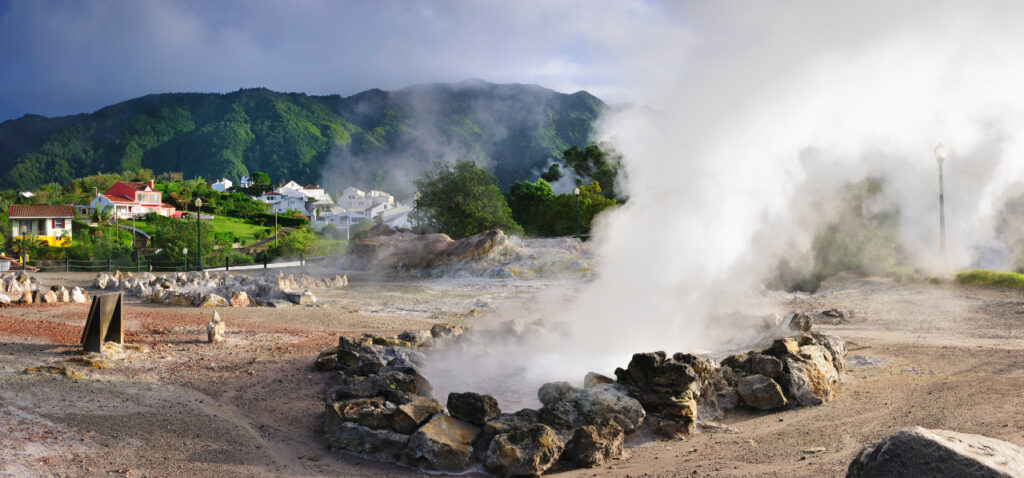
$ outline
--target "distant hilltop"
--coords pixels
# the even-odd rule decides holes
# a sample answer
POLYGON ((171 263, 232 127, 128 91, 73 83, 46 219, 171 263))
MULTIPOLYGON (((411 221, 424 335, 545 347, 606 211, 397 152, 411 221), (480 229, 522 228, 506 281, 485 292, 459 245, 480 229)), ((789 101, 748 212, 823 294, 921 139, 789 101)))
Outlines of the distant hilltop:
POLYGON ((93 113, 52 118, 30 115, 0 123, 0 185, 30 191, 50 182, 66 184, 76 177, 99 172, 117 172, 147 168, 157 173, 177 171, 188 177, 239 178, 260 170, 275 178, 290 178, 301 182, 338 183, 411 190, 411 182, 432 160, 471 159, 493 171, 503 188, 519 179, 534 179, 555 158, 570 146, 586 144, 591 138, 595 121, 608 105, 585 91, 565 94, 535 85, 490 83, 476 80, 454 84, 440 83, 418 85, 395 91, 369 90, 347 97, 274 92, 263 88, 243 89, 229 93, 170 93, 149 95, 105 107, 93 113))

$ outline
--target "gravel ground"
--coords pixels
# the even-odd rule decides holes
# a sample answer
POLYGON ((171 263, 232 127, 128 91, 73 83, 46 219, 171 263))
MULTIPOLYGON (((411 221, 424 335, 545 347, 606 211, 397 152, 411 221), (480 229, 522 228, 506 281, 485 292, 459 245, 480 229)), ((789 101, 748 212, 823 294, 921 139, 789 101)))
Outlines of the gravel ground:
MULTIPOLYGON (((315 307, 219 309, 228 326, 228 342, 216 346, 202 342, 210 311, 128 302, 125 313, 128 342, 147 346, 104 369, 68 366, 83 378, 20 373, 27 367, 59 363, 75 356, 87 305, 13 306, 0 309, 0 436, 0 476, 414 476, 417 472, 327 451, 318 432, 323 406, 324 376, 310 370, 316 352, 336 342, 338 335, 426 328, 442 320, 478 323, 510 311, 523 310, 548 290, 572 285, 531 281, 379 281, 353 278, 349 289, 313 291, 322 301, 315 307)), ((704 433, 682 441, 650 443, 629 449, 629 457, 597 469, 569 471, 558 476, 841 476, 858 450, 904 426, 917 425, 988 435, 1024 446, 1024 341, 1024 291, 921 284, 903 285, 880 279, 833 280, 820 294, 787 299, 786 308, 820 310, 835 307, 856 312, 850 323, 815 326, 849 340, 852 354, 882 361, 881 365, 850 368, 836 400, 824 406, 731 416, 726 422, 736 433, 704 433)), ((91 281, 93 274, 39 274, 43 284, 83 285, 91 281)))

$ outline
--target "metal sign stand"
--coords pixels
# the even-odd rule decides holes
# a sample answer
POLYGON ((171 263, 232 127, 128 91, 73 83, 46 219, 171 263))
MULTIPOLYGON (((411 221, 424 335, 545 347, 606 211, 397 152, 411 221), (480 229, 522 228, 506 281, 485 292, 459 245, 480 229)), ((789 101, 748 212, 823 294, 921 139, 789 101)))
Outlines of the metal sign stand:
POLYGON ((110 341, 123 344, 123 315, 122 311, 123 293, 117 293, 94 296, 80 342, 86 352, 101 352, 103 343, 110 341))

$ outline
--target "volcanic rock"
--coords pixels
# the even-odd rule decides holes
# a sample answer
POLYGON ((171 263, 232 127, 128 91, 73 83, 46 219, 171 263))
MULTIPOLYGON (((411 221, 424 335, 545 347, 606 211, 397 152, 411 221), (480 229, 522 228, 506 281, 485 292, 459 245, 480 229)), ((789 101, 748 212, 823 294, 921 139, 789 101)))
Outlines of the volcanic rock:
POLYGON ((837 376, 830 360, 825 367, 822 363, 795 359, 785 358, 786 373, 785 378, 787 396, 797 404, 802 406, 817 405, 832 400, 832 383, 829 378, 837 376))
POLYGON ((223 297, 219 295, 211 293, 211 294, 204 295, 196 305, 201 308, 224 307, 229 305, 227 300, 223 297))
POLYGON ((513 430, 526 428, 538 422, 538 415, 537 411, 530 409, 523 409, 513 413, 505 413, 485 423, 473 444, 473 449, 474 455, 477 460, 482 461, 486 458, 486 453, 493 438, 498 435, 511 432, 513 430))
POLYGON ((488 420, 498 417, 501 413, 497 400, 493 397, 489 395, 483 395, 472 392, 464 393, 450 393, 448 397, 447 406, 449 414, 453 417, 473 424, 481 427, 488 420))
POLYGON ((556 462, 564 449, 564 445, 552 429, 544 424, 536 424, 529 427, 498 435, 490 442, 484 464, 486 469, 500 476, 539 476, 556 462))
POLYGON ((68 289, 64 286, 60 286, 57 291, 58 301, 64 303, 70 303, 70 293, 68 289))
POLYGON ((912 427, 899 430, 875 445, 867 447, 850 463, 846 478, 856 478, 935 477, 1024 477, 1024 449, 1011 443, 983 436, 942 430, 932 430, 919 427, 912 427))
POLYGON ((33 302, 34 296, 32 290, 27 288, 23 290, 23 292, 20 301, 22 303, 29 304, 33 302))
POLYGON ((394 422, 394 416, 397 410, 397 406, 381 397, 353 399, 335 402, 329 405, 327 411, 326 428, 330 431, 337 423, 350 422, 372 429, 391 429, 394 422))
MULTIPOLYGON (((615 371, 619 383, 625 387, 631 397, 637 399, 647 413, 655 432, 661 435, 671 437, 694 433, 696 429, 697 411, 697 399, 702 388, 713 380, 715 363, 689 354, 675 354, 670 360, 664 352, 660 352, 634 354, 626 370, 620 368, 615 371)), ((628 434, 633 431, 629 426, 622 426, 628 434)))
POLYGON ((558 401, 549 403, 538 410, 538 421, 551 427, 556 430, 569 430, 582 425, 582 417, 574 402, 570 401, 558 401))
POLYGON ((460 472, 468 468, 471 451, 471 444, 479 432, 479 428, 473 425, 444 414, 437 414, 413 434, 408 444, 410 453, 414 458, 424 458, 435 470, 453 472, 460 472))
POLYGON ((233 293, 229 302, 231 307, 249 307, 251 302, 248 294, 244 291, 240 291, 233 293))
POLYGON ((328 431, 328 445, 335 449, 344 450, 364 456, 386 462, 405 463, 409 461, 406 453, 410 440, 410 436, 384 429, 376 430, 365 427, 349 422, 342 422, 328 431))
POLYGON ((56 293, 52 290, 47 290, 42 296, 43 303, 51 304, 58 302, 58 297, 56 293))
POLYGON ((799 345, 795 339, 788 337, 774 340, 770 347, 763 352, 765 354, 771 355, 781 359, 787 356, 796 356, 799 352, 799 345))
POLYGON ((556 402, 572 400, 581 390, 566 382, 562 382, 551 382, 543 384, 539 389, 537 393, 538 398, 543 405, 547 405, 556 402))
POLYGON ((433 338, 450 337, 455 337, 464 334, 464 328, 458 325, 449 323, 442 323, 440 324, 436 324, 432 326, 430 332, 433 338))
POLYGON ((748 406, 762 410, 768 410, 782 407, 787 404, 787 400, 780 386, 772 379, 763 375, 756 374, 740 379, 736 389, 739 396, 743 401, 748 406))
POLYGON ((426 234, 422 235, 406 232, 397 232, 384 225, 380 225, 368 230, 366 234, 350 243, 344 262, 344 268, 354 270, 369 270, 400 273, 420 273, 456 262, 479 259, 509 245, 509 238, 500 230, 487 231, 455 241, 445 234, 426 234))
POLYGON ((717 392, 714 397, 715 403, 719 409, 724 411, 736 408, 740 403, 740 398, 738 393, 734 387, 727 387, 717 392))
POLYGON ((799 332, 810 332, 813 322, 813 318, 808 314, 800 312, 791 312, 785 319, 784 326, 792 330, 799 332))
POLYGON ((0 304, 5 305, 7 305, 11 303, 11 298, 5 294, 0 294, 0 304))
POLYGON ((344 375, 337 384, 330 389, 328 396, 332 401, 337 401, 355 398, 385 397, 390 401, 400 405, 412 402, 417 396, 428 396, 431 390, 430 383, 411 367, 385 367, 375 374, 366 377, 351 375, 344 375))
POLYGON ((598 373, 594 372, 589 372, 585 375, 583 383, 584 388, 591 388, 598 384, 602 384, 613 383, 616 381, 614 379, 598 373))
POLYGON ((208 343, 219 343, 224 341, 224 335, 226 327, 225 324, 216 311, 214 311, 211 321, 206 326, 206 330, 208 334, 208 343))
POLYGON ((825 348, 831 355, 833 365, 838 373, 843 373, 846 368, 846 360, 848 353, 845 341, 838 337, 824 334, 814 333, 812 335, 815 342, 825 348))
POLYGON ((410 402, 400 405, 394 415, 394 420, 393 427, 397 432, 411 434, 430 418, 439 413, 443 413, 443 406, 439 401, 433 398, 423 397, 417 397, 410 402))
POLYGON ((577 466, 584 467, 592 467, 600 465, 610 459, 620 457, 623 453, 624 431, 612 420, 603 420, 594 425, 589 425, 577 428, 572 437, 567 444, 562 457, 577 466))
POLYGON ((286 291, 284 293, 285 298, 292 303, 299 305, 314 305, 318 299, 308 290, 294 292, 286 291))
POLYGON ((783 365, 781 361, 774 357, 761 354, 750 354, 750 368, 752 373, 762 375, 771 378, 777 378, 781 376, 783 371, 783 365))
POLYGON ((417 330, 413 331, 405 331, 398 336, 398 339, 402 340, 416 347, 425 345, 432 337, 431 332, 422 330, 417 330))
POLYGON ((573 399, 581 413, 586 423, 591 424, 603 417, 608 417, 615 421, 625 432, 630 433, 637 429, 646 415, 644 408, 636 399, 630 397, 626 389, 617 384, 599 384, 592 388, 580 391, 573 399))

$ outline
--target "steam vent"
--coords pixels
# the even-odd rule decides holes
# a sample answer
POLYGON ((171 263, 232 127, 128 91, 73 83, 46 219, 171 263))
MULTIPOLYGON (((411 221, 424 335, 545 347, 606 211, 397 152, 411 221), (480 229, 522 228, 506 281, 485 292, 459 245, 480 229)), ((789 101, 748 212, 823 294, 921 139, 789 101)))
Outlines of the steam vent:
POLYGON ((426 471, 457 473, 481 469, 495 476, 535 476, 556 470, 595 467, 624 455, 626 443, 679 439, 699 433, 701 423, 718 426, 716 421, 729 413, 772 411, 823 404, 832 400, 846 366, 847 350, 843 339, 811 331, 812 317, 802 313, 791 313, 775 332, 779 336, 762 349, 725 357, 721 361, 682 352, 670 355, 662 351, 636 353, 625 367, 614 370, 615 378, 592 372, 574 382, 547 382, 537 390, 538 409, 502 410, 496 398, 468 390, 435 398, 429 379, 419 371, 434 357, 452 348, 484 347, 497 341, 519 339, 515 335, 543 333, 546 324, 505 324, 494 329, 466 330, 455 324, 436 324, 429 333, 410 331, 391 337, 367 334, 359 337, 340 336, 338 346, 323 351, 315 361, 315 369, 330 374, 323 433, 330 448, 426 471))

